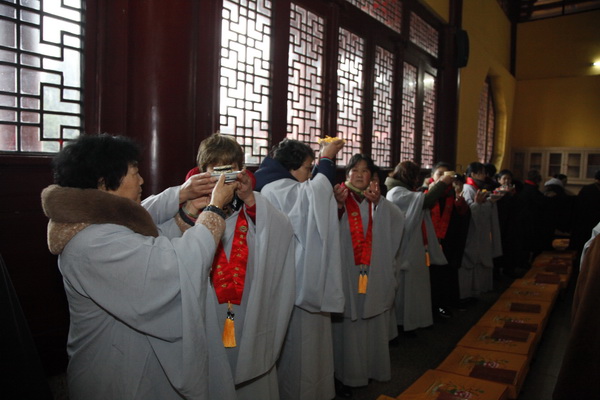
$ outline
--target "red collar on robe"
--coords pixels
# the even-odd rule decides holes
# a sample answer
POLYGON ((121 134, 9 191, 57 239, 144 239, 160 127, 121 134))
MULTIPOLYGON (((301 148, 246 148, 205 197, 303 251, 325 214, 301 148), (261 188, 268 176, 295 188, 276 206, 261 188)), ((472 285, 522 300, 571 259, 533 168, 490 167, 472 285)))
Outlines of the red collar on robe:
POLYGON ((220 304, 229 303, 240 305, 242 299, 245 281, 247 263, 249 252, 247 243, 248 223, 243 209, 241 209, 238 215, 229 259, 228 261, 222 242, 219 243, 213 262, 211 273, 211 281, 220 304))
POLYGON ((469 177, 467 177, 466 180, 466 184, 468 184, 472 186, 476 189, 480 189, 479 185, 476 182, 473 178, 469 177))
MULTIPOLYGON (((448 228, 450 220, 454 207, 454 200, 453 196, 449 195, 452 188, 451 186, 448 186, 445 191, 443 199, 444 199, 444 207, 442 212, 439 201, 438 200, 430 211, 432 221, 435 231, 437 239, 444 239, 446 235, 448 228)), ((426 235, 424 235, 425 239, 426 242, 426 235)))
POLYGON ((354 253, 355 265, 370 265, 372 249, 372 227, 373 223, 372 214, 372 206, 369 201, 369 217, 367 231, 366 235, 365 235, 358 201, 354 197, 353 192, 350 192, 346 200, 345 206, 348 214, 348 218, 354 253))

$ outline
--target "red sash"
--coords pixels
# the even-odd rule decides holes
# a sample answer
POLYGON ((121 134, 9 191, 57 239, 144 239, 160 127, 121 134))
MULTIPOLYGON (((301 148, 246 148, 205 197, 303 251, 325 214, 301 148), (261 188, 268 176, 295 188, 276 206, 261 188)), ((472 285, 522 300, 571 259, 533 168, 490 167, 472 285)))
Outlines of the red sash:
POLYGON ((243 208, 238 213, 229 262, 221 241, 219 244, 213 262, 211 273, 211 280, 220 304, 225 303, 241 304, 245 281, 246 270, 249 252, 247 242, 248 225, 243 208))
POLYGON ((441 209, 439 202, 436 203, 430 212, 436 235, 438 239, 444 239, 446 235, 450 220, 454 204, 454 198, 451 196, 447 196, 445 200, 444 208, 443 213, 440 213, 441 209))
POLYGON ((349 225, 352 241, 354 253, 355 265, 370 265, 372 249, 372 206, 369 202, 369 217, 366 237, 364 233, 363 225, 359 205, 351 195, 349 195, 346 200, 346 204, 345 204, 348 215, 349 225))
POLYGON ((475 180, 470 177, 467 177, 466 180, 466 184, 468 184, 472 186, 476 189, 480 189, 475 180))

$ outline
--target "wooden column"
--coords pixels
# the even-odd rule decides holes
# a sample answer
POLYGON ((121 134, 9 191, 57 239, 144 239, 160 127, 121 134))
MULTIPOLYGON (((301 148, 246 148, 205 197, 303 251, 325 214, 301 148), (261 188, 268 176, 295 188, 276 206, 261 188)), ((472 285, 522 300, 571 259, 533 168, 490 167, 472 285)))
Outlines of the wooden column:
POLYGON ((140 164, 140 171, 145 180, 144 196, 158 192, 169 186, 181 183, 187 171, 194 166, 198 142, 195 137, 199 133, 204 136, 209 133, 197 126, 199 121, 206 121, 197 117, 197 97, 214 96, 214 90, 198 83, 197 76, 213 81, 212 77, 197 73, 199 61, 204 69, 214 58, 214 54, 199 58, 198 51, 201 2, 185 0, 175 0, 167 2, 160 0, 131 1, 115 0, 97 0, 90 16, 90 27, 97 30, 87 37, 89 46, 86 55, 86 66, 91 69, 86 73, 86 82, 89 89, 86 93, 86 129, 88 133, 106 132, 125 135, 133 138, 143 146, 143 158, 140 164), (212 93, 198 93, 198 86, 212 93))

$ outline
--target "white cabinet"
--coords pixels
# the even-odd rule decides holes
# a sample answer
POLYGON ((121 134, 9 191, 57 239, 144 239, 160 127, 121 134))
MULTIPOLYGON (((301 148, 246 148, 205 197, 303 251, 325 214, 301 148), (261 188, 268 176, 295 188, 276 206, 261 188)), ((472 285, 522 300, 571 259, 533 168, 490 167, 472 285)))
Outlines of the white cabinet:
POLYGON ((560 148, 556 147, 550 148, 517 148, 513 149, 511 161, 512 170, 516 178, 526 179, 528 171, 535 169, 541 172, 543 181, 557 174, 563 174, 567 176, 569 184, 576 185, 584 185, 592 182, 596 171, 600 169, 600 148, 560 148))

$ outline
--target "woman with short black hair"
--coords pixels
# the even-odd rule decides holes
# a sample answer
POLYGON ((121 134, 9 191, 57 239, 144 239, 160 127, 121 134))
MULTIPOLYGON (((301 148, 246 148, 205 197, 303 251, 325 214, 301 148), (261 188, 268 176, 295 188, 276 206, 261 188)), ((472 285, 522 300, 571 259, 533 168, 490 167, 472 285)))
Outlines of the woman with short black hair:
POLYGON ((314 151, 307 145, 296 140, 285 139, 273 148, 271 153, 273 159, 280 163, 286 170, 296 170, 301 167, 301 166, 306 159, 310 159, 315 160, 314 151))
POLYGON ((49 219, 48 242, 50 251, 57 255, 70 310, 70 326, 67 347, 69 362, 67 374, 70 399, 156 399, 207 398, 207 353, 204 320, 204 307, 209 273, 214 253, 225 228, 225 221, 216 211, 232 198, 235 185, 224 185, 224 180, 202 175, 141 202, 143 180, 138 171, 139 147, 127 137, 103 135, 83 135, 66 145, 54 160, 55 183, 42 191, 42 206, 49 219), (207 212, 182 236, 185 215, 178 211, 180 203, 209 194, 215 211, 207 212))
POLYGON ((342 285, 338 215, 332 188, 335 177, 335 157, 345 143, 339 139, 323 143, 317 163, 314 169, 315 154, 309 145, 293 139, 285 139, 271 150, 270 156, 264 159, 256 173, 256 187, 274 206, 288 215, 294 231, 296 247, 296 293, 295 304, 282 353, 277 366, 281 400, 329 400, 335 396, 333 354, 330 312, 343 312, 344 300, 342 285))

